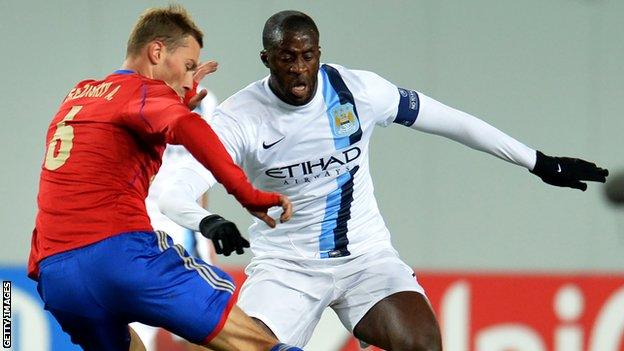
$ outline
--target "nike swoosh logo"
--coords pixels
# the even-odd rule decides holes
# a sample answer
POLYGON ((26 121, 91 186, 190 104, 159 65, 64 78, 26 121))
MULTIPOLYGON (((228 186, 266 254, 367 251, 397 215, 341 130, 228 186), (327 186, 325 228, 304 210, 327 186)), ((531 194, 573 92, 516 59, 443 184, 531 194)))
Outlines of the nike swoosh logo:
POLYGON ((561 173, 562 172, 562 168, 561 168, 560 164, 556 165, 558 166, 557 173, 561 173))
POLYGON ((280 142, 285 138, 285 136, 280 139, 270 144, 266 144, 264 141, 262 145, 264 149, 268 149, 280 142))

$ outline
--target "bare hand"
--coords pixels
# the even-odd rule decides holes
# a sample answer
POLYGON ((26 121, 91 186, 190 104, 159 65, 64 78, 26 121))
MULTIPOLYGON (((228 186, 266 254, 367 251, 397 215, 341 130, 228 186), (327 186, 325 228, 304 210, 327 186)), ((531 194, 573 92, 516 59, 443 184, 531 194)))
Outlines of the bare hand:
MULTIPOLYGON (((218 67, 218 63, 215 61, 208 61, 200 64, 197 68, 193 76, 193 80, 198 83, 206 76, 216 71, 218 67)), ((200 91, 189 100, 188 106, 191 111, 198 107, 201 102, 207 95, 207 89, 203 89, 200 91)))
POLYGON ((215 61, 206 61, 208 62, 200 63, 195 72, 193 76, 194 81, 198 82, 202 82, 201 81, 205 76, 214 72, 218 69, 218 63, 215 61))
POLYGON ((207 91, 206 89, 202 89, 202 90, 193 96, 188 102, 188 106, 191 111, 195 110, 200 104, 203 99, 207 96, 207 91))
MULTIPOLYGON (((280 217, 280 223, 287 222, 291 218, 292 214, 292 205, 289 199, 285 195, 280 195, 280 206, 282 207, 283 211, 280 217)), ((264 222, 271 228, 275 228, 276 224, 275 220, 267 214, 267 211, 249 211, 252 215, 260 219, 264 222)))

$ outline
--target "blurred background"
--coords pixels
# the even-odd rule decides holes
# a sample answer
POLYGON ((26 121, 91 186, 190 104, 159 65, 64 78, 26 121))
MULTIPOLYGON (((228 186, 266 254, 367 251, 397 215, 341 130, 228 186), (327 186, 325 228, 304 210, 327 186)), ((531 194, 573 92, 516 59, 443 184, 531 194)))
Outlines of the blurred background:
MULTIPOLYGON (((259 60, 262 26, 268 17, 278 11, 291 8, 308 13, 316 22, 321 33, 322 61, 375 72, 401 87, 418 90, 446 104, 475 115, 545 154, 581 157, 593 161, 615 174, 624 170, 624 83, 624 0, 506 0, 374 1, 370 0, 264 1, 181 1, 205 33, 204 60, 218 60, 220 69, 202 82, 221 100, 269 73, 259 60)), ((444 139, 395 125, 375 132, 371 146, 371 165, 378 203, 402 258, 417 271, 445 328, 447 350, 623 350, 624 312, 624 209, 607 202, 603 185, 591 184, 586 192, 550 187, 524 169, 444 139), (508 307, 525 298, 531 310, 494 317, 486 311, 508 307), (514 332, 500 336, 497 326, 514 322, 535 333, 520 337, 514 332)), ((144 8, 168 4, 164 1, 0 1, 1 67, 0 106, 4 123, 0 129, 2 176, 0 191, 0 276, 13 281, 14 315, 29 316, 13 322, 13 350, 64 350, 66 342, 52 323, 34 315, 39 299, 23 277, 36 210, 38 178, 44 153, 45 131, 62 98, 78 80, 103 77, 121 66, 130 29, 144 8), (25 337, 34 325, 40 326, 37 342, 25 337)), ((210 209, 235 221, 242 229, 250 223, 250 216, 218 186, 210 192, 210 209)), ((218 259, 236 275, 251 257, 245 255, 218 259)), ((325 337, 339 346, 314 346, 308 350, 349 350, 344 334, 325 337)))

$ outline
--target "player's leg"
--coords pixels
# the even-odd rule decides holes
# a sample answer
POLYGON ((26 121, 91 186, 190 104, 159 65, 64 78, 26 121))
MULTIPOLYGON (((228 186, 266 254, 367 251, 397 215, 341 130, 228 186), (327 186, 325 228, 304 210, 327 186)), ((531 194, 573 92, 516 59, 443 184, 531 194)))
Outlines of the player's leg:
POLYGON ((265 330, 257 323, 263 323, 258 320, 254 320, 248 316, 238 307, 234 305, 223 328, 205 347, 188 343, 186 351, 200 351, 241 350, 259 350, 282 351, 301 351, 301 349, 283 344, 279 343, 277 339, 269 329, 265 330))
POLYGON ((84 273, 81 262, 81 258, 90 257, 98 244, 86 248, 74 250, 49 257, 40 262, 40 273, 37 289, 45 305, 45 309, 49 311, 68 335, 73 343, 81 346, 83 350, 89 351, 128 350, 144 351, 141 341, 132 337, 126 321, 118 316, 113 314, 95 298, 92 292, 97 290, 102 286, 97 282, 99 277, 84 273))
POLYGON ((270 335, 263 330, 248 316, 238 307, 234 305, 223 328, 207 345, 214 350, 269 350, 279 342, 275 337, 270 335))
POLYGON ((206 347, 194 344, 185 340, 184 343, 185 343, 184 346, 186 351, 215 351, 206 347))
POLYGON ((142 343, 136 334, 132 335, 128 325, 122 322, 111 320, 107 318, 93 318, 65 311, 47 308, 70 338, 73 344, 79 345, 84 351, 115 351, 120 350, 141 351, 145 350, 142 343))
POLYGON ((275 336, 283 342, 300 347, 306 346, 324 310, 331 302, 333 295, 333 282, 330 274, 317 270, 303 269, 299 265, 276 259, 264 259, 254 260, 245 271, 249 276, 242 287, 238 300, 238 304, 242 310, 254 319, 259 328, 269 335, 275 336))
MULTIPOLYGON (((163 230, 172 238, 174 243, 182 245, 185 250, 193 256, 202 259, 206 264, 215 265, 216 259, 216 255, 212 246, 212 242, 204 237, 200 234, 178 225, 169 219, 159 216, 157 221, 152 220, 152 224, 156 229, 163 230)), ((209 348, 194 344, 172 333, 172 338, 175 342, 183 345, 185 351, 211 351, 209 348)), ((142 339, 145 340, 142 333, 141 335, 142 339)))
MULTIPOLYGON (((233 294, 235 288, 231 278, 219 268, 205 264, 202 260, 192 257, 179 245, 174 245, 172 240, 165 233, 157 232, 145 238, 145 246, 135 261, 126 264, 142 267, 145 272, 141 277, 133 277, 133 288, 124 295, 129 298, 123 302, 127 307, 134 306, 133 314, 138 321, 148 324, 161 326, 193 343, 206 346, 214 350, 269 351, 278 344, 277 340, 263 332, 253 321, 234 305, 233 294)), ((137 271, 131 267, 127 271, 137 271)))
POLYGON ((128 327, 129 332, 131 340, 130 339, 130 344, 129 351, 146 351, 146 349, 142 341, 136 332, 130 327, 128 327))
POLYGON ((361 341, 390 351, 417 350, 441 350, 441 337, 436 319, 422 288, 418 283, 411 268, 402 262, 394 250, 388 249, 380 252, 368 253, 354 259, 337 270, 337 287, 343 291, 332 307, 346 327, 361 341))
POLYGON ((273 331, 261 320, 257 318, 252 317, 252 320, 262 329, 268 334, 276 338, 278 338, 277 337, 273 331))
POLYGON ((357 338, 369 344, 377 346, 389 351, 434 350, 442 350, 440 331, 434 314, 427 300, 422 294, 412 291, 404 291, 389 296, 381 300, 371 308, 355 327, 354 334, 357 338))
POLYGON ((156 339, 159 328, 154 327, 139 323, 132 322, 134 323, 130 323, 130 326, 140 339, 145 347, 146 351, 152 351, 156 350, 156 339))

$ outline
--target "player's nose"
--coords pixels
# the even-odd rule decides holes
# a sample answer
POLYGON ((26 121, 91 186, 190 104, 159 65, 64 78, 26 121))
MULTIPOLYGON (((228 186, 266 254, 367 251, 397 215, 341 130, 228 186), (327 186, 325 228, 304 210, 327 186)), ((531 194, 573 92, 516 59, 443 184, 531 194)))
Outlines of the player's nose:
POLYGON ((299 57, 295 59, 295 60, 290 67, 290 72, 292 73, 299 74, 303 73, 306 69, 307 68, 303 59, 299 57))
POLYGON ((192 90, 193 86, 193 75, 191 74, 186 74, 182 86, 185 92, 192 90))

